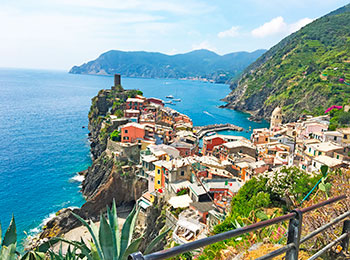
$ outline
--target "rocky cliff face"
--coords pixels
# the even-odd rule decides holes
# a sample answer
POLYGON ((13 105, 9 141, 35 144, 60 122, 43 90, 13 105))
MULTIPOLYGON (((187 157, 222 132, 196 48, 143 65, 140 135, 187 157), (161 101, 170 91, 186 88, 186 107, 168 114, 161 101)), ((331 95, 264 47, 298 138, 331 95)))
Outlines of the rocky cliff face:
MULTIPOLYGON (((124 91, 121 87, 117 90, 112 88, 112 90, 101 90, 98 95, 92 99, 92 104, 89 114, 89 124, 91 147, 91 151, 93 162, 89 168, 81 173, 86 177, 82 184, 82 192, 87 202, 80 209, 66 209, 60 210, 55 218, 48 222, 39 238, 48 238, 61 235, 82 224, 71 214, 73 212, 86 219, 90 219, 97 220, 101 211, 105 210, 107 205, 111 206, 114 199, 118 207, 133 206, 135 202, 147 188, 147 180, 138 178, 135 174, 136 166, 131 166, 122 168, 122 166, 131 165, 129 161, 120 161, 112 155, 112 153, 106 151, 107 145, 107 141, 111 132, 118 128, 119 124, 109 123, 106 114, 108 110, 113 113, 123 106, 122 101, 116 104, 116 100, 124 100, 129 96, 137 94, 135 91, 124 91)), ((121 120, 120 124, 124 123, 121 120)))

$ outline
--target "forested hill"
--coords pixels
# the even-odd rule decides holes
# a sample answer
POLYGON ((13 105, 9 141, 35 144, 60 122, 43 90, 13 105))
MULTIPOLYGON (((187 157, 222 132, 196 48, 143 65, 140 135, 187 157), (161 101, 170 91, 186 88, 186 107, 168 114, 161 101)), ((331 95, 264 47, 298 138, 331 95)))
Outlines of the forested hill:
POLYGON ((153 52, 128 52, 112 50, 101 55, 95 60, 91 61, 80 66, 74 66, 69 73, 80 74, 112 75, 118 73, 128 77, 159 78, 201 78, 215 81, 221 83, 229 82, 233 78, 238 75, 250 64, 263 54, 267 50, 259 50, 252 52, 240 52, 230 53, 222 56, 207 50, 196 50, 185 54, 169 55, 153 52))
POLYGON ((349 4, 316 20, 289 36, 273 47, 247 68, 239 79, 231 85, 232 93, 226 97, 227 107, 251 112, 258 118, 269 118, 275 106, 281 106, 284 114, 285 121, 293 121, 302 113, 322 114, 326 108, 332 105, 342 105, 350 103, 350 4, 349 4))

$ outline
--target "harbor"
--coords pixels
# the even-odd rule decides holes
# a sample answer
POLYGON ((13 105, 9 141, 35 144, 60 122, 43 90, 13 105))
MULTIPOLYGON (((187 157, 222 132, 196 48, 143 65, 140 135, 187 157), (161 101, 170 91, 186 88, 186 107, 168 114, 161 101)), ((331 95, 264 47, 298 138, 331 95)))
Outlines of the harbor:
POLYGON ((201 126, 194 127, 195 132, 199 139, 203 138, 206 135, 211 132, 223 131, 228 130, 242 132, 244 129, 241 127, 228 123, 224 124, 215 124, 211 125, 201 126))

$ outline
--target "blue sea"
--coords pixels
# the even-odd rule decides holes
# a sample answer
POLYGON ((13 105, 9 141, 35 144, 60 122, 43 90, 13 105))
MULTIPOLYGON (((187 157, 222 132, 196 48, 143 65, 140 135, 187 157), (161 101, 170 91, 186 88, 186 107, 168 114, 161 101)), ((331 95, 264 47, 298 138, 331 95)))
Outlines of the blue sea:
MULTIPOLYGON (((19 69, 0 69, 0 221, 5 229, 8 225, 13 213, 15 217, 20 241, 26 237, 25 232, 32 234, 38 231, 44 220, 53 216, 55 212, 64 207, 79 207, 85 202, 79 191, 80 183, 75 180, 76 173, 87 168, 91 163, 87 136, 89 131, 81 126, 88 126, 88 114, 91 103, 91 99, 100 89, 110 88, 113 83, 113 78, 106 76, 75 75, 62 71, 54 71, 19 69)), ((217 123, 232 123, 247 129, 267 126, 266 122, 260 123, 249 122, 247 114, 231 110, 217 108, 223 103, 219 100, 230 92, 228 85, 206 83, 202 82, 164 79, 150 79, 122 78, 122 86, 127 89, 139 89, 144 92, 145 96, 165 99, 166 95, 171 95, 182 100, 171 107, 190 116, 196 126, 217 123)), ((243 132, 239 134, 249 137, 250 133, 243 132)), ((225 134, 238 134, 226 130, 225 134)))

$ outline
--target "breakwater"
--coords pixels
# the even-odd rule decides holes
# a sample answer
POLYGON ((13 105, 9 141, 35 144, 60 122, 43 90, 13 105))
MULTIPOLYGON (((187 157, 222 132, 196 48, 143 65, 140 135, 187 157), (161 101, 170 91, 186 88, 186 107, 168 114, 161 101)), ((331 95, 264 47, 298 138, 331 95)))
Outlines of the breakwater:
POLYGON ((194 127, 195 132, 196 130, 196 135, 200 138, 204 137, 207 133, 215 131, 223 131, 227 130, 236 131, 240 132, 244 130, 243 128, 229 123, 225 123, 227 124, 215 124, 211 125, 201 126, 194 127))

